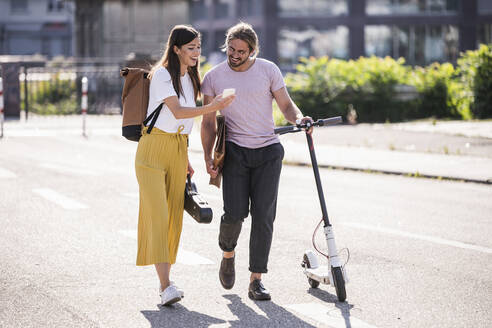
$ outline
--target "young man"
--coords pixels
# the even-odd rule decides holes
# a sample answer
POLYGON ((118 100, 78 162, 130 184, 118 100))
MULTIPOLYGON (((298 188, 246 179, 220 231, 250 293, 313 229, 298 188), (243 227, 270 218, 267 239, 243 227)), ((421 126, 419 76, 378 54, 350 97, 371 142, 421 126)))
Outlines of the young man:
MULTIPOLYGON (((204 104, 210 103, 216 95, 221 94, 226 88, 234 88, 236 93, 235 102, 221 111, 226 123, 226 147, 223 171, 223 190, 224 212, 220 222, 219 245, 223 252, 223 256, 219 273, 220 282, 225 289, 231 289, 235 281, 235 249, 243 221, 250 211, 252 222, 249 249, 249 270, 251 274, 248 295, 253 300, 271 300, 270 294, 261 281, 261 273, 267 273, 267 266, 271 243, 275 216, 279 181, 284 151, 274 130, 272 102, 274 98, 285 117, 289 122, 312 120, 310 117, 304 117, 289 95, 279 68, 272 62, 256 57, 259 51, 258 38, 250 24, 240 23, 228 29, 224 46, 228 59, 214 67, 205 75, 202 86, 204 97, 204 104)), ((213 167, 212 153, 216 132, 215 113, 203 115, 201 134, 207 171, 214 178, 218 172, 213 167)))

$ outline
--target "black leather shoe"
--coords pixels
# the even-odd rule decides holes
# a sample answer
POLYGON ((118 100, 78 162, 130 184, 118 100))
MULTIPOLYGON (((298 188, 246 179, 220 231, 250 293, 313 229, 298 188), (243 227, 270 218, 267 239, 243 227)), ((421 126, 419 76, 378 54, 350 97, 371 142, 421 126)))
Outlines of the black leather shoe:
POLYGON ((255 279, 251 283, 250 282, 248 295, 250 299, 255 300, 271 300, 271 298, 270 294, 266 288, 263 285, 260 279, 255 279))
POLYGON ((224 258, 222 259, 220 268, 219 273, 219 278, 222 285, 224 289, 230 289, 234 286, 235 280, 235 257, 231 257, 233 258, 224 258))

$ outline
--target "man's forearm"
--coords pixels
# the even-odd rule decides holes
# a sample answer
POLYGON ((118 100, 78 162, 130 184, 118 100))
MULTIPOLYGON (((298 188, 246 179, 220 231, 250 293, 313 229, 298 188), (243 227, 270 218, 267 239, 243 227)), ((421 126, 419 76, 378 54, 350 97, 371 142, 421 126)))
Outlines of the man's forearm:
POLYGON ((302 113, 298 107, 292 102, 287 107, 283 113, 285 118, 290 122, 290 123, 295 124, 297 119, 300 119, 304 117, 302 113))

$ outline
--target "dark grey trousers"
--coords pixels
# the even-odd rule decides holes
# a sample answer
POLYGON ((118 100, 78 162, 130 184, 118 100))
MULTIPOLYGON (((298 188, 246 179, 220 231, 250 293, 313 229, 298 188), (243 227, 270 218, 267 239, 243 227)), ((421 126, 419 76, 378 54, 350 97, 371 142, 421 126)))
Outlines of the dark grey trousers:
POLYGON ((266 273, 273 232, 273 223, 275 219, 279 181, 284 150, 281 144, 277 143, 257 149, 253 149, 241 147, 231 142, 226 142, 226 155, 223 170, 223 189, 224 213, 221 219, 219 238, 219 246, 224 251, 233 251, 237 244, 244 218, 251 212, 251 230, 249 248, 249 272, 266 273))

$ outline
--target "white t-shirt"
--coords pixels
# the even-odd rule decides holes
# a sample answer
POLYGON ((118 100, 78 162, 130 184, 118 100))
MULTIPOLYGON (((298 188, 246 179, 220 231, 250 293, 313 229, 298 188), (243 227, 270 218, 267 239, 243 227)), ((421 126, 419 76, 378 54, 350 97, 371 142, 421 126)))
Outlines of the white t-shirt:
MULTIPOLYGON (((150 82, 149 99, 149 104, 147 110, 147 117, 154 111, 165 98, 172 96, 177 96, 172 84, 171 77, 167 69, 162 67, 155 71, 150 82)), ((165 103, 154 126, 161 130, 170 133, 177 133, 180 126, 184 126, 180 134, 191 134, 194 118, 184 119, 176 119, 165 103)), ((181 77, 181 84, 184 95, 180 95, 179 100, 180 105, 184 107, 196 107, 194 96, 194 88, 190 77, 187 72, 185 75, 181 77)))

